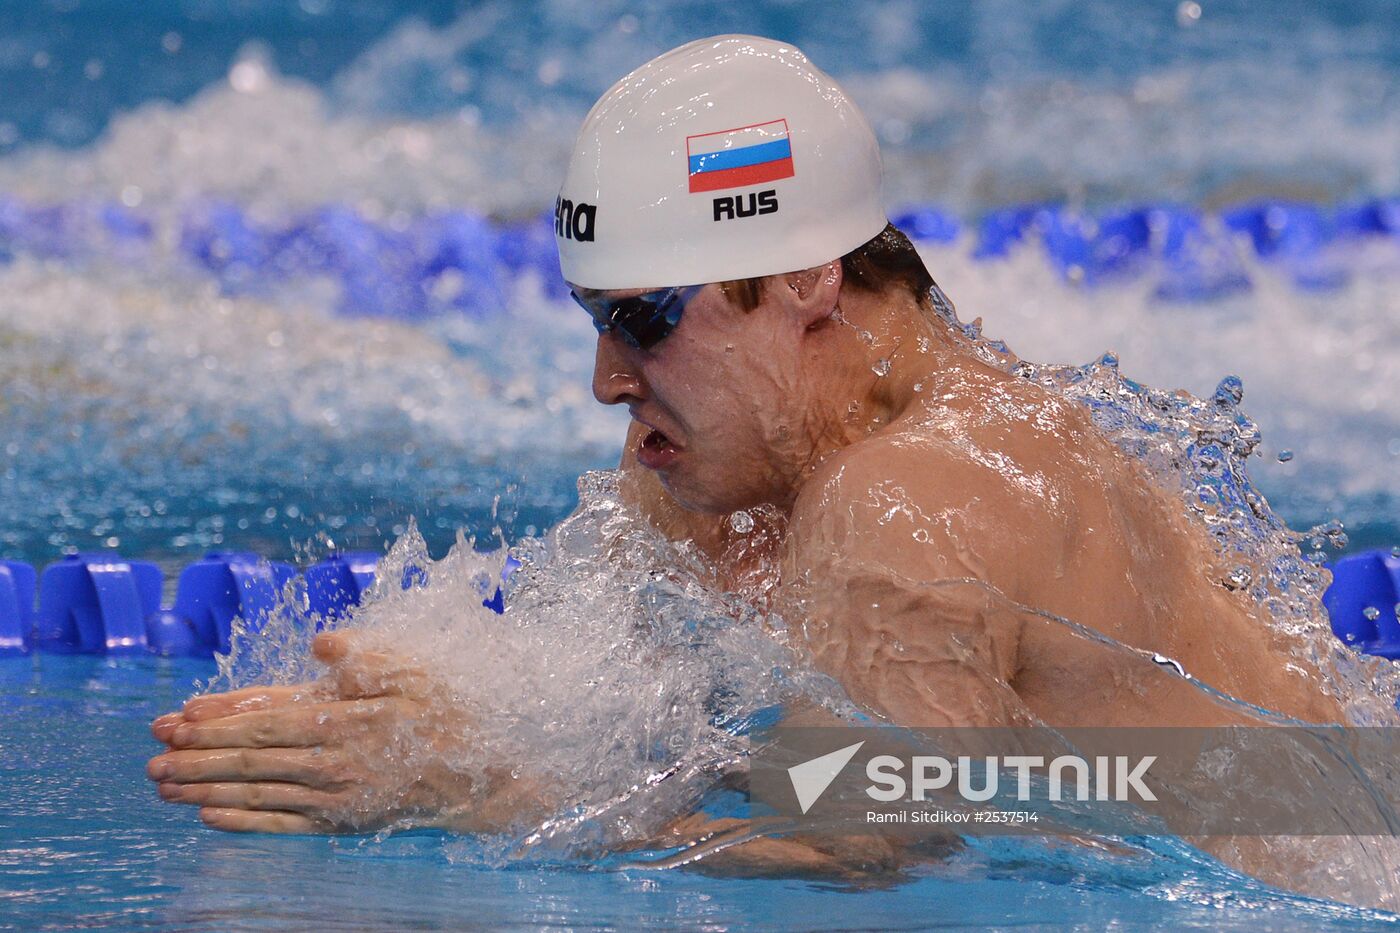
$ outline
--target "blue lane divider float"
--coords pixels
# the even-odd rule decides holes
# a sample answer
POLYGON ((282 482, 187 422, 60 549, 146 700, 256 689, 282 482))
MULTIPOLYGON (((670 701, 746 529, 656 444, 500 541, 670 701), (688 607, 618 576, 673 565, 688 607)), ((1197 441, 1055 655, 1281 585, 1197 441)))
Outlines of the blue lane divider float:
POLYGON ((30 634, 32 629, 35 603, 36 575, 34 568, 27 563, 16 561, 0 561, 0 656, 23 654, 29 651, 30 634))
POLYGON ((334 556, 307 569, 305 575, 309 611, 324 621, 336 620, 344 617, 350 609, 359 604, 363 594, 375 581, 379 554, 372 552, 353 552, 334 556))
MULTIPOLYGON (((0 560, 0 656, 26 654, 32 649, 68 653, 129 653, 149 650, 158 654, 207 656, 227 651, 235 617, 256 623, 275 611, 296 571, 288 564, 266 561, 252 552, 212 552, 181 571, 174 607, 161 607, 162 573, 154 563, 126 560, 115 554, 72 555, 46 567, 39 579, 39 610, 34 609, 36 571, 28 563, 0 560)), ((1332 567, 1333 581, 1322 598, 1335 636, 1364 653, 1400 660, 1400 549, 1371 551, 1343 558, 1332 567)), ((355 552, 331 556, 306 570, 306 609, 324 621, 342 619, 375 581, 380 556, 372 552, 355 552)), ((505 588, 520 562, 508 555, 492 596, 483 598, 482 605, 499 614, 505 612, 505 588)), ((405 589, 425 583, 423 570, 407 567, 401 582, 405 589)))
POLYGON ((45 568, 39 582, 39 604, 33 642, 39 649, 63 653, 134 653, 147 650, 146 618, 160 609, 162 574, 154 563, 126 560, 116 555, 96 553, 72 555, 45 568))
MULTIPOLYGON (((116 654, 148 651, 167 656, 207 656, 228 652, 235 619, 241 618, 255 631, 279 607, 296 572, 290 564, 268 561, 250 552, 211 552, 182 570, 173 607, 160 606, 163 576, 157 565, 102 553, 71 555, 46 567, 38 578, 39 610, 35 611, 36 573, 31 564, 0 560, 0 656, 28 654, 33 649, 50 652, 116 654)), ((380 556, 372 551, 336 554, 305 570, 305 610, 315 615, 318 626, 344 618, 375 581, 380 556)), ((520 562, 508 556, 498 584, 489 598, 484 584, 482 605, 499 614, 505 609, 503 588, 520 562)), ((427 583, 423 569, 407 567, 400 582, 404 590, 427 583)))
POLYGON ((179 578, 175 605, 168 614, 185 623, 189 634, 163 617, 161 630, 166 639, 159 646, 163 653, 225 653, 229 651, 233 620, 240 617, 254 625, 261 624, 281 603, 283 589, 296 574, 290 564, 269 562, 254 553, 212 552, 183 570, 179 578))
POLYGON ((1332 567, 1333 581, 1323 597, 1334 634, 1344 642, 1365 653, 1392 659, 1400 658, 1400 557, 1393 551, 1375 550, 1343 558, 1332 567))
MULTIPOLYGON (((0 264, 22 254, 61 259, 95 256, 137 262, 161 243, 173 240, 187 263, 213 277, 229 294, 260 293, 300 277, 329 278, 340 285, 340 309, 347 314, 417 319, 446 312, 484 313, 503 307, 514 281, 532 275, 551 296, 565 298, 548 214, 502 222, 467 210, 443 210, 376 220, 345 204, 330 204, 268 220, 229 200, 192 200, 181 205, 172 230, 158 230, 154 217, 111 202, 31 203, 0 193, 0 264)), ((893 222, 918 242, 951 246, 971 230, 973 258, 991 263, 1036 246, 1064 280, 1089 287, 1145 274, 1158 276, 1155 297, 1174 302, 1208 301, 1252 287, 1242 259, 1247 253, 1284 273, 1301 289, 1330 289, 1344 285, 1350 272, 1334 247, 1368 241, 1400 241, 1400 197, 1368 199, 1334 206, 1283 200, 1253 200, 1210 214, 1185 204, 1143 203, 1085 209, 1057 203, 1016 204, 989 210, 968 221, 935 204, 914 204, 892 213, 893 222)))

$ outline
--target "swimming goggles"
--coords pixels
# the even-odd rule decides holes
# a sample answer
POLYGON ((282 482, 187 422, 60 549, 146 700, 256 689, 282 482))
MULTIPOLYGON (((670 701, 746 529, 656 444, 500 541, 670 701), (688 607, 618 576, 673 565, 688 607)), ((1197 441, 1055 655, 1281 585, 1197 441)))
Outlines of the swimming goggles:
POLYGON ((570 295, 592 317, 594 325, 600 335, 615 331, 629 346, 636 349, 649 350, 670 334, 679 323, 686 305, 704 285, 695 285, 662 289, 620 299, 585 298, 572 289, 570 295))

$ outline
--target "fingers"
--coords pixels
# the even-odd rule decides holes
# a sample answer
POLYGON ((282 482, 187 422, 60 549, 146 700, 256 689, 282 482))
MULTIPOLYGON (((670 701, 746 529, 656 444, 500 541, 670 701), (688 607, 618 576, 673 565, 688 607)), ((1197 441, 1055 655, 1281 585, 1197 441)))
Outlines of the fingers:
POLYGON ((247 688, 226 693, 196 697, 186 702, 182 710, 160 716, 151 723, 152 735, 159 741, 170 745, 177 728, 186 723, 229 716, 244 712, 294 703, 304 699, 316 700, 314 684, 302 684, 293 686, 271 687, 263 686, 247 688))
POLYGON ((173 751, 151 758, 146 771, 153 781, 184 783, 230 781, 287 781, 323 789, 335 789, 342 783, 337 770, 339 763, 337 756, 311 749, 293 748, 238 748, 234 749, 201 750, 197 749, 173 751))
POLYGON ((275 687, 265 686, 251 687, 226 693, 214 694, 193 698, 186 703, 182 712, 185 720, 195 721, 224 717, 250 711, 284 705, 304 699, 315 699, 313 684, 299 684, 275 687))
POLYGON ((200 810, 199 814, 202 821, 213 828, 229 832, 293 834, 324 834, 334 832, 336 827, 326 821, 314 819, 298 813, 263 811, 251 811, 238 809, 206 807, 200 810))
POLYGON ((226 809, 292 812, 319 818, 324 814, 344 807, 344 802, 336 795, 290 782, 219 782, 184 784, 169 782, 158 785, 158 791, 162 799, 171 802, 226 809))
POLYGON ((356 727, 370 722, 393 706, 407 705, 408 701, 388 698, 374 698, 365 700, 337 701, 255 710, 217 719, 180 723, 170 730, 168 744, 177 749, 264 748, 306 748, 335 743, 353 733, 356 727))
POLYGON ((353 649, 354 636, 348 631, 333 630, 318 633, 312 642, 312 654, 319 660, 328 665, 332 665, 338 662, 348 655, 353 649))
POLYGON ((402 662, 387 655, 365 652, 337 665, 333 670, 337 694, 344 699, 398 696, 424 697, 440 689, 439 685, 420 670, 403 666, 402 662))
POLYGON ((173 734, 178 727, 186 721, 183 712, 173 712, 161 716, 152 721, 151 728, 152 734, 159 741, 169 744, 173 734))
POLYGON ((355 639, 350 631, 321 632, 313 643, 313 652, 317 658, 330 666, 337 693, 341 698, 388 696, 423 696, 435 690, 435 684, 421 669, 411 666, 404 658, 388 653, 354 647, 355 639))
POLYGON ((179 711, 155 719, 150 728, 155 739, 179 748, 236 746, 241 747, 308 746, 321 741, 310 737, 314 731, 305 718, 282 723, 287 731, 264 735, 255 730, 267 728, 266 724, 246 723, 247 729, 227 722, 218 739, 188 728, 195 724, 230 719, 252 712, 282 710, 297 704, 315 704, 335 696, 346 699, 392 696, 425 696, 434 690, 434 683, 421 671, 393 654, 356 649, 354 632, 327 632, 319 634, 313 644, 313 654, 332 668, 331 684, 302 684, 282 686, 259 686, 193 698, 179 711))

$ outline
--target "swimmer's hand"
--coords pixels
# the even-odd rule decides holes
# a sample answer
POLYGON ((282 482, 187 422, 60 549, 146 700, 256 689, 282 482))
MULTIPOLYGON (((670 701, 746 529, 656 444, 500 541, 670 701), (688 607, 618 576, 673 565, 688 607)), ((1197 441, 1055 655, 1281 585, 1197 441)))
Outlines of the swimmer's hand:
POLYGON ((156 719, 152 733, 171 750, 150 759, 147 770, 164 800, 199 806, 201 820, 214 828, 236 832, 309 833, 365 832, 384 828, 439 827, 463 833, 501 830, 519 816, 529 817, 540 804, 524 781, 511 779, 508 766, 486 770, 486 781, 475 780, 449 764, 460 759, 472 727, 429 677, 392 656, 357 648, 352 633, 338 632, 318 635, 312 651, 331 671, 318 682, 282 687, 258 687, 191 699, 182 710, 156 719))
POLYGON ((671 821, 649 845, 656 848, 681 848, 678 853, 648 865, 653 868, 686 867, 699 872, 723 877, 767 878, 794 878, 834 881, 865 885, 885 883, 899 878, 903 870, 926 856, 894 839, 875 836, 802 834, 783 836, 764 835, 764 821, 735 818, 713 819, 697 812, 671 821))

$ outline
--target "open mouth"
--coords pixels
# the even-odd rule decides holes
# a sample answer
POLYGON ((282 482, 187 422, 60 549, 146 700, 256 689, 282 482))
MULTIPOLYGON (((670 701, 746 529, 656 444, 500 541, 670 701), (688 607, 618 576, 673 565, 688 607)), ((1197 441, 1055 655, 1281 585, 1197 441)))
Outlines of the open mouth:
POLYGON ((641 465, 653 470, 661 470, 671 465, 678 456, 680 449, 664 432, 653 428, 642 438, 637 451, 637 459, 641 465))
POLYGON ((662 432, 656 429, 652 429, 642 440, 642 447, 647 450, 656 452, 660 452, 676 449, 669 438, 662 432))

